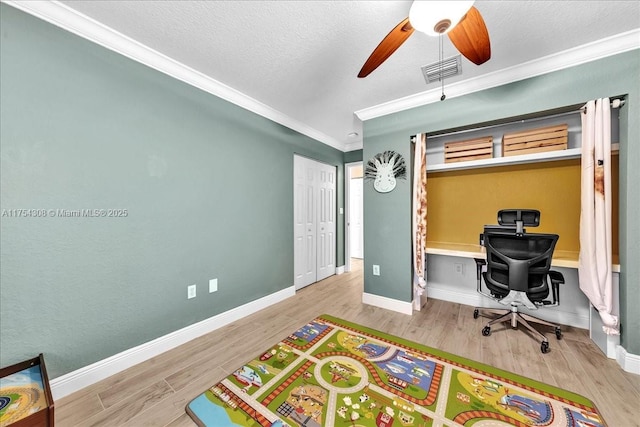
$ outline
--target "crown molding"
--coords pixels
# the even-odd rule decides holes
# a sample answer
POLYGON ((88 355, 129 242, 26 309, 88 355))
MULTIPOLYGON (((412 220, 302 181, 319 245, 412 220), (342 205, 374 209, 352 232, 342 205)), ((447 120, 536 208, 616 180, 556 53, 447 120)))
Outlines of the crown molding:
POLYGON ((214 79, 140 43, 129 37, 57 1, 27 0, 2 0, 2 2, 106 48, 188 84, 225 100, 341 151, 345 151, 345 144, 325 134, 214 79))
POLYGON ((364 141, 360 140, 359 141, 349 142, 345 144, 344 143, 344 147, 343 151, 346 152, 358 150, 363 148, 363 142, 364 141))
MULTIPOLYGON (((344 152, 362 148, 362 143, 344 143, 323 133, 228 86, 166 56, 85 15, 78 12, 57 1, 31 0, 0 0, 2 2, 154 69, 298 132, 322 143, 344 152)), ((448 85, 447 90, 447 97, 452 98, 559 70, 631 50, 640 48, 640 28, 488 74, 448 85)), ((440 101, 440 89, 433 89, 356 111, 354 114, 363 121, 440 101)))
MULTIPOLYGON (((640 28, 623 33, 530 61, 474 78, 447 85, 447 98, 452 98, 552 72, 589 62, 617 54, 640 48, 640 28)), ((440 101, 440 88, 436 88, 374 106, 359 110, 354 113, 360 120, 364 121, 440 101)))

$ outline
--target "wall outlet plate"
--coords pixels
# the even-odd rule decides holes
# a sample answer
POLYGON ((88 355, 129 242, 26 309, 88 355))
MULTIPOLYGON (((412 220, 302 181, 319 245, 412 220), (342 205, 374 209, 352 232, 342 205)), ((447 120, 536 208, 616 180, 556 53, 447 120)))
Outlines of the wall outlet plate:
POLYGON ((373 275, 375 276, 379 276, 380 274, 380 266, 378 265, 373 265, 373 275))
POLYGON ((196 284, 194 284, 188 286, 188 293, 187 298, 190 299, 195 298, 196 296, 196 284))
POLYGON ((209 293, 212 293, 217 291, 218 289, 218 279, 216 278, 214 279, 210 279, 209 282, 209 293))

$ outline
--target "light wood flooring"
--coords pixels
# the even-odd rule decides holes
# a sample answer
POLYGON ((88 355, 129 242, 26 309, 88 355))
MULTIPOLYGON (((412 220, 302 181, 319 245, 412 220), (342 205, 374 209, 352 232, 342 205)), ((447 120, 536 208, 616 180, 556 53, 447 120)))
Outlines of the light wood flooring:
POLYGON ((615 361, 606 358, 590 340, 586 330, 565 327, 563 339, 557 342, 552 332, 547 333, 552 351, 542 354, 538 343, 522 331, 495 325, 490 337, 482 337, 481 332, 484 320, 472 318, 473 307, 431 299, 423 310, 410 316, 362 304, 363 280, 361 260, 354 260, 353 271, 329 278, 301 290, 295 296, 176 348, 59 400, 55 404, 56 426, 195 426, 185 411, 185 406, 192 399, 245 362, 320 314, 329 314, 507 370, 581 394, 595 402, 610 427, 640 427, 640 376, 624 372, 615 361))

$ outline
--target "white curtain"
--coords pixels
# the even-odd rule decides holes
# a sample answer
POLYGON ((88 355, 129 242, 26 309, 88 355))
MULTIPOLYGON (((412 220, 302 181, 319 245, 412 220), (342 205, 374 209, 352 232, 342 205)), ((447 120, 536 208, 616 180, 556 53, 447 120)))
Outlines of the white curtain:
POLYGON ((413 179, 413 204, 412 227, 413 259, 414 274, 413 281, 413 308, 419 311, 426 301, 426 248, 427 226, 427 198, 426 151, 426 134, 417 134, 415 141, 414 156, 413 179))
POLYGON ((617 315, 612 314, 613 304, 612 269, 611 188, 611 145, 610 100, 605 98, 589 101, 584 107, 582 115, 581 201, 580 236, 580 248, 578 272, 580 288, 598 311, 602 319, 604 332, 611 335, 620 333, 617 315))

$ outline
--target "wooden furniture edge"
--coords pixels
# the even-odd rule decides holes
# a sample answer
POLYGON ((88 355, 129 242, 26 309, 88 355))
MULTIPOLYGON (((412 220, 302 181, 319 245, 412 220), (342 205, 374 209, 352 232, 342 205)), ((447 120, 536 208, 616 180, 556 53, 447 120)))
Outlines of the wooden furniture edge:
POLYGON ((41 352, 37 357, 20 362, 6 367, 0 368, 0 378, 22 371, 36 365, 40 365, 40 373, 42 380, 47 407, 29 415, 13 423, 7 425, 7 427, 12 426, 18 427, 39 426, 53 426, 55 418, 54 415, 54 403, 51 391, 43 354, 41 352))
MULTIPOLYGON (((449 256, 468 258, 486 258, 486 253, 484 247, 476 244, 453 243, 445 242, 427 242, 426 254, 449 256)), ((573 268, 578 269, 578 252, 568 251, 556 250, 552 262, 552 266, 556 267, 573 268)), ((620 273, 620 266, 617 255, 613 256, 612 272, 620 273)))

